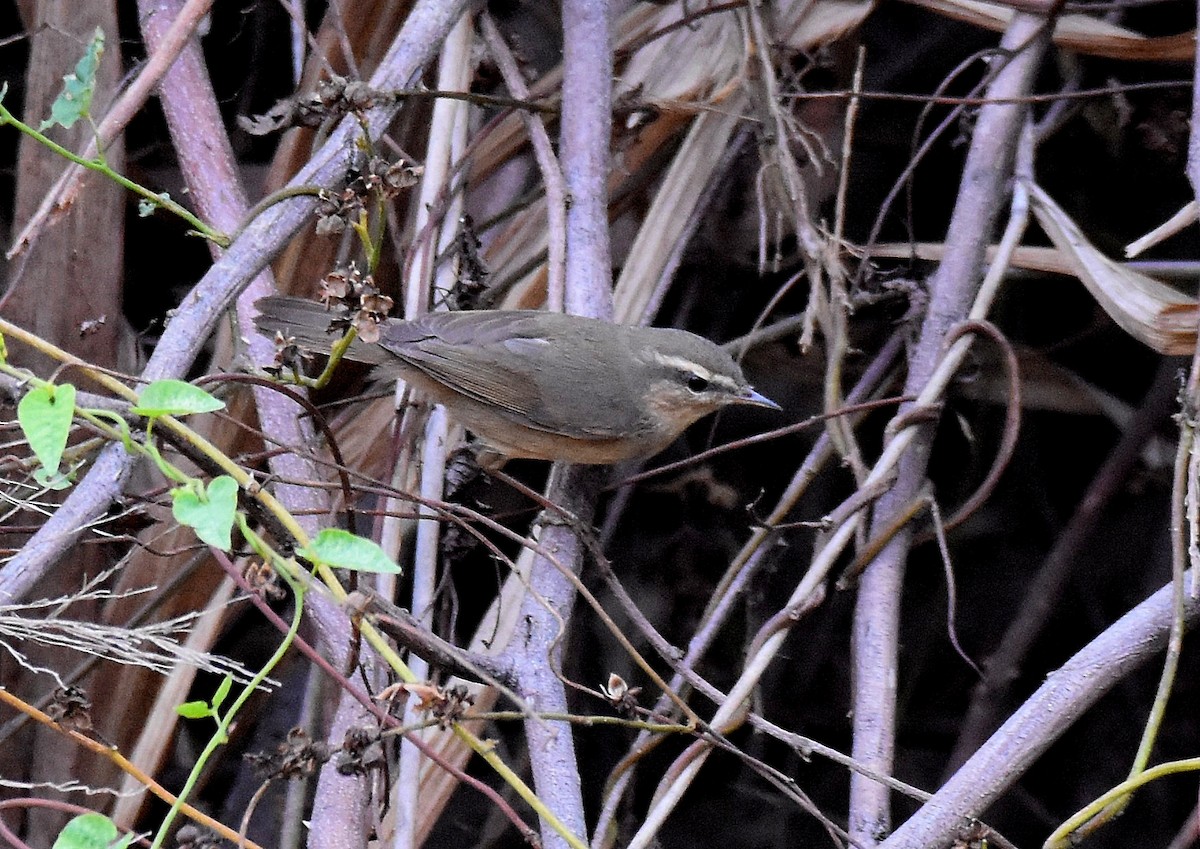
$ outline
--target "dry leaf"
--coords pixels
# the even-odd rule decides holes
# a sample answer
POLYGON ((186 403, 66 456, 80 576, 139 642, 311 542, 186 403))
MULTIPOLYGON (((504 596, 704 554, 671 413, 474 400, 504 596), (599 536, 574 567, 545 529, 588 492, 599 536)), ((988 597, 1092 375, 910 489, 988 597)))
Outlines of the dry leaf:
POLYGON ((1074 272, 1113 320, 1131 335, 1160 353, 1168 355, 1187 355, 1192 353, 1196 342, 1197 319, 1200 312, 1194 299, 1155 279, 1121 266, 1098 251, 1085 237, 1070 217, 1037 185, 1029 184, 1033 212, 1059 252, 1070 264, 1074 272))
MULTIPOLYGON (((1058 17, 1052 41, 1058 46, 1084 54, 1124 60, 1191 61, 1195 51, 1195 31, 1170 36, 1150 37, 1100 19, 1081 14, 1068 14, 1058 17)), ((1015 13, 1013 7, 972 0, 906 0, 911 4, 945 16, 996 31, 1004 31, 1015 13)))

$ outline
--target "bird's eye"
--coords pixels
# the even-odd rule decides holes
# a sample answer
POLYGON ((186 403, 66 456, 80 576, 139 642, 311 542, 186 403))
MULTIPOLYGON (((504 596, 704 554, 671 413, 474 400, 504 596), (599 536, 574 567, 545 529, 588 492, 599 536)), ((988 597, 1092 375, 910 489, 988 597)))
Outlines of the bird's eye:
POLYGON ((701 393, 705 391, 709 388, 709 382, 706 378, 694 373, 687 377, 686 381, 686 385, 689 390, 694 393, 701 393))

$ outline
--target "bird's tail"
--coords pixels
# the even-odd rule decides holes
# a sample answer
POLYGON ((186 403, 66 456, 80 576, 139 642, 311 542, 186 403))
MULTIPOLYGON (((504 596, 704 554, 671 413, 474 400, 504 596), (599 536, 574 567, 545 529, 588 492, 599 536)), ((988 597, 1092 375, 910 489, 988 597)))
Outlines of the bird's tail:
MULTIPOLYGON (((327 309, 319 303, 301 298, 282 296, 269 296, 257 300, 254 305, 258 312, 254 319, 256 328, 265 335, 272 335, 279 331, 284 337, 295 339, 295 344, 305 351, 329 355, 333 344, 344 334, 346 327, 335 324, 340 314, 327 309)), ((377 345, 355 340, 343 356, 347 359, 368 364, 379 365, 387 359, 387 353, 377 345)))

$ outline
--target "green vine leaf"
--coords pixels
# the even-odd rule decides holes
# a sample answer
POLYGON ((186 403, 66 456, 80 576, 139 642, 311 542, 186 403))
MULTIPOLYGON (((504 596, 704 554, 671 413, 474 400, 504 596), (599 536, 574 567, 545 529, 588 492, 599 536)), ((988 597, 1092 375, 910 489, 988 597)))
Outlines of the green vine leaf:
POLYGON ((22 398, 18 406, 18 420, 27 441, 45 471, 39 480, 47 481, 57 472, 60 460, 65 449, 75 408, 75 387, 69 384, 57 386, 47 384, 33 389, 22 398))
POLYGON ((222 729, 219 713, 220 708, 231 691, 233 683, 233 677, 227 674, 218 687, 210 702, 200 701, 191 701, 176 706, 175 710, 181 716, 187 719, 200 719, 211 718, 218 723, 218 737, 222 743, 228 742, 228 736, 222 729))
POLYGON ((233 683, 233 679, 232 675, 226 674, 222 681, 215 692, 211 700, 211 704, 214 712, 220 708, 230 693, 233 683))
POLYGON ((325 529, 318 533, 312 542, 299 552, 304 558, 315 563, 321 563, 332 567, 364 572, 391 574, 401 574, 401 569, 384 552, 382 548, 374 542, 339 529, 325 529))
POLYGON ((203 701, 191 701, 176 706, 176 712, 185 719, 202 719, 212 715, 212 711, 208 703, 203 701))
POLYGON ((212 480, 205 490, 197 483, 172 489, 172 512, 175 519, 181 524, 191 527, 202 541, 227 552, 232 548, 231 533, 236 513, 238 484, 231 476, 223 475, 212 480))
POLYGON ((69 821, 59 834, 52 849, 123 849, 131 844, 137 835, 129 834, 122 836, 113 821, 106 816, 96 813, 88 813, 77 816, 69 821))
POLYGON ((74 72, 63 77, 63 88, 51 107, 50 117, 40 123, 39 130, 43 131, 57 124, 69 130, 80 119, 89 115, 91 102, 94 92, 97 72, 104 47, 105 37, 101 29, 97 28, 83 56, 76 65, 74 72))
POLYGON ((226 404, 200 388, 180 380, 164 379, 149 384, 139 392, 137 405, 132 408, 133 413, 151 418, 166 415, 178 416, 216 411, 224 408, 226 404))

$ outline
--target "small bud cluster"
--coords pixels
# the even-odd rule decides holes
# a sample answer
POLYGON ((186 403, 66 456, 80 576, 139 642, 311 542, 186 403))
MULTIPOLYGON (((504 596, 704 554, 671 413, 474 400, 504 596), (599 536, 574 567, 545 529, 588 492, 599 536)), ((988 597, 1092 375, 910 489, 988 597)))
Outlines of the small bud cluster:
POLYGON ((473 695, 467 687, 460 685, 449 687, 435 685, 431 683, 415 683, 393 684, 380 693, 380 698, 387 698, 399 704, 398 696, 411 694, 418 699, 415 710, 421 713, 427 713, 433 717, 442 729, 461 719, 469 707, 473 706, 475 700, 473 695))
POLYGON ((362 220, 365 214, 366 205, 371 198, 379 196, 389 200, 416 183, 422 172, 422 168, 402 160, 391 162, 381 156, 372 156, 363 169, 352 169, 348 175, 346 185, 339 191, 321 190, 318 196, 316 232, 320 235, 336 235, 362 220))
POLYGON ((314 774, 331 756, 330 747, 322 741, 312 740, 304 729, 297 727, 289 731, 286 739, 277 745, 273 751, 247 753, 243 756, 262 777, 289 779, 302 777, 314 774))
POLYGON ((326 80, 322 80, 313 92, 301 92, 291 97, 280 100, 265 113, 251 117, 240 116, 237 123, 246 132, 252 135, 265 135, 293 127, 318 127, 327 121, 336 120, 350 113, 360 113, 374 106, 395 99, 392 95, 372 89, 367 83, 335 75, 326 80))
POLYGON ((348 267, 336 269, 325 276, 319 284, 318 297, 325 306, 337 315, 330 324, 330 332, 342 332, 353 326, 362 340, 369 343, 378 342, 380 335, 380 327, 394 306, 392 297, 381 294, 375 286, 373 276, 361 273, 353 261, 348 267))

